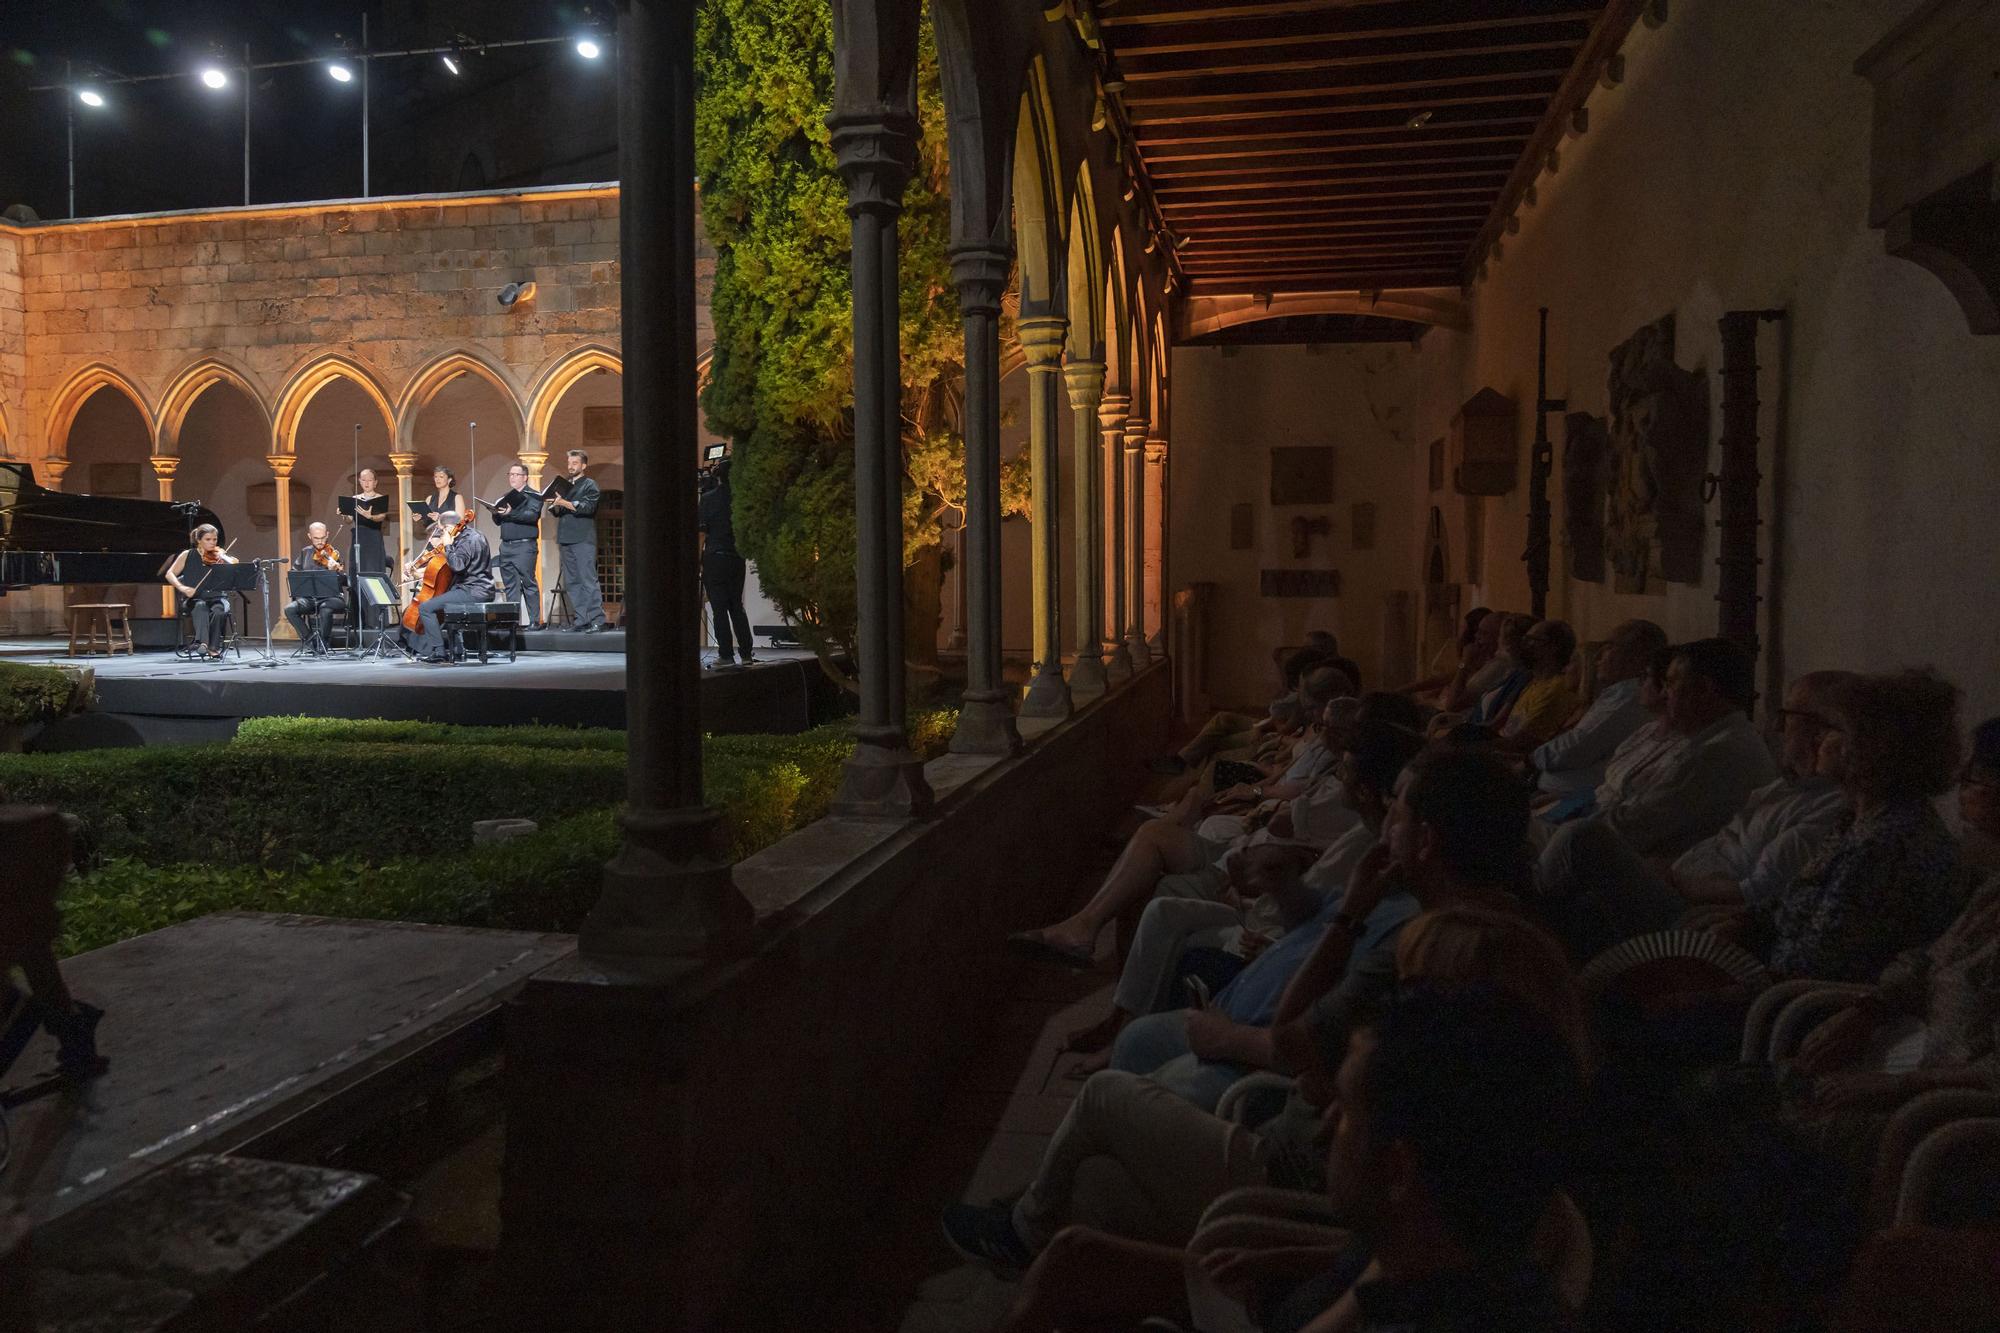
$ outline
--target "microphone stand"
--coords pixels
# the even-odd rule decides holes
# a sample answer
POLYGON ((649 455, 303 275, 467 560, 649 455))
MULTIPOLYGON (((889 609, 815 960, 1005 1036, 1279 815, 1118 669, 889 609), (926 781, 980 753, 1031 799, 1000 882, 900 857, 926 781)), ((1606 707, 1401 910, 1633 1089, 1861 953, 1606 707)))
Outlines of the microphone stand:
POLYGON ((350 548, 348 564, 348 605, 350 613, 351 655, 363 655, 365 651, 365 636, 364 615, 358 582, 359 562, 360 501, 358 497, 359 481, 359 441, 362 425, 358 422, 353 425, 353 483, 357 494, 351 495, 355 508, 350 536, 350 548))

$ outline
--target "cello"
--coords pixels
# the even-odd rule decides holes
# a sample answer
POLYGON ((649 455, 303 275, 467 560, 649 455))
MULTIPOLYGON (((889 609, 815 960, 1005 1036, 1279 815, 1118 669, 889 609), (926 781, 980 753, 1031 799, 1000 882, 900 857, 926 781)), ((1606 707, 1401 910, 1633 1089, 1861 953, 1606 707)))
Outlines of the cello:
POLYGON ((434 545, 420 558, 423 562, 422 572, 411 579, 415 586, 411 600, 401 616, 402 626, 413 634, 420 630, 420 613, 423 603, 442 594, 452 586, 453 572, 448 563, 447 552, 450 545, 464 528, 464 519, 448 531, 442 542, 434 545))

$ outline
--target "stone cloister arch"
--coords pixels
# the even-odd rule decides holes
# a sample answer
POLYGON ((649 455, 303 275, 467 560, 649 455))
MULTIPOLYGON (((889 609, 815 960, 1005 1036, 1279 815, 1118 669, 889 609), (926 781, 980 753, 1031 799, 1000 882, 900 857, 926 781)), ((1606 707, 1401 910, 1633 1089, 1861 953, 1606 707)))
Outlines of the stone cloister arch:
MULTIPOLYGON (((154 452, 156 456, 178 457, 181 431, 194 404, 206 390, 219 383, 226 383, 237 389, 255 407, 263 422, 266 438, 270 438, 272 416, 269 394, 250 371, 225 354, 209 352, 175 375, 162 397, 158 420, 154 432, 154 452)), ((171 482, 171 471, 162 474, 162 481, 171 482)))
POLYGON ((414 372, 399 397, 393 415, 397 453, 416 453, 415 429, 418 416, 449 384, 463 376, 473 376, 491 385, 504 402, 515 437, 525 446, 527 433, 522 391, 509 369, 473 348, 460 347, 444 352, 414 372))
MULTIPOLYGON (((564 470, 565 460, 555 454, 557 444, 569 444, 557 438, 557 413, 571 393, 597 375, 624 376, 623 357, 618 350, 603 344, 586 344, 559 357, 535 377, 528 395, 520 457, 529 471, 531 484, 540 485, 564 470)), ((622 605, 623 561, 622 520, 616 511, 599 510, 599 578, 608 602, 622 605)), ((539 560, 539 581, 545 605, 558 579, 559 551, 552 524, 543 532, 539 560)), ((592 450, 591 469, 608 496, 623 486, 614 469, 623 465, 606 457, 601 448, 578 434, 575 446, 592 450)))
POLYGON ((122 372, 103 362, 90 362, 67 377, 52 398, 43 429, 43 458, 56 475, 55 480, 44 482, 52 486, 61 484, 60 470, 67 465, 70 431, 81 408, 98 390, 108 388, 125 395, 138 411, 146 426, 149 442, 157 435, 157 414, 150 399, 134 381, 122 372))
POLYGON ((528 396, 523 437, 523 457, 530 467, 531 478, 540 483, 540 470, 547 466, 549 425, 557 406, 567 391, 587 375, 600 372, 623 374, 622 356, 617 350, 603 344, 587 344, 563 354, 536 376, 528 396))
MULTIPOLYGON (((391 442, 397 437, 397 417, 379 375, 357 359, 342 353, 323 353, 309 358, 289 373, 274 410, 269 459, 275 482, 278 555, 290 555, 292 509, 289 479, 297 463, 300 426, 313 400, 330 385, 343 381, 352 385, 379 413, 391 442)), ((397 473, 398 512, 411 495, 409 468, 414 460, 405 455, 392 453, 389 458, 397 473)), ((408 554, 408 524, 398 524, 405 559, 408 554)))

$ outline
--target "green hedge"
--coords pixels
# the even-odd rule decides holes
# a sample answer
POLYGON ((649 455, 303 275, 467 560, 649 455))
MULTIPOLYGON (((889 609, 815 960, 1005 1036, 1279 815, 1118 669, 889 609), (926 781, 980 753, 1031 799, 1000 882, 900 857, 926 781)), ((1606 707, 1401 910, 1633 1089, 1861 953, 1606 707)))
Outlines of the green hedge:
POLYGON ((0 726, 18 726, 50 721, 67 713, 80 711, 90 703, 90 692, 84 687, 82 676, 59 667, 0 662, 0 726))
MULTIPOLYGON (((234 741, 218 745, 0 757, 0 789, 12 799, 54 804, 82 816, 106 862, 72 882, 64 897, 64 953, 90 949, 211 912, 252 910, 540 930, 574 930, 597 893, 601 867, 619 844, 613 808, 624 792, 623 733, 306 719, 246 721, 234 741), (543 822, 536 834, 494 847, 470 846, 472 819, 523 814, 543 822)), ((838 723, 793 736, 706 737, 704 792, 724 814, 732 859, 742 859, 825 814, 852 746, 851 723, 838 723)), ((912 745, 927 758, 943 752, 955 717, 946 710, 911 717, 912 745)))

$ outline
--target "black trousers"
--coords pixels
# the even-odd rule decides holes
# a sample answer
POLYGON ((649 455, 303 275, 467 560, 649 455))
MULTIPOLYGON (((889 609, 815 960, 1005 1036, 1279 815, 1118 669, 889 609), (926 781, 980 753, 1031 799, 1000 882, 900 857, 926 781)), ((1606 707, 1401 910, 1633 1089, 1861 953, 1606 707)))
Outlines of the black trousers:
POLYGON ((298 634, 300 643, 304 643, 317 630, 321 645, 326 644, 326 636, 333 628, 333 609, 341 604, 336 601, 311 601, 303 597, 294 597, 285 607, 285 619, 292 621, 292 627, 298 634), (312 624, 309 630, 306 623, 310 618, 312 624))
POLYGON ((229 622, 232 608, 227 596, 211 598, 206 597, 193 600, 189 605, 190 616, 195 638, 210 652, 220 652, 229 622))
POLYGON ((540 624, 541 613, 540 596, 536 573, 538 546, 535 539, 504 539, 499 546, 498 562, 508 599, 524 603, 525 629, 540 624))
POLYGON ((706 595, 712 611, 719 658, 726 662, 736 656, 733 639, 741 642, 741 658, 746 662, 753 658, 753 642, 743 598, 748 563, 739 555, 726 552, 708 551, 703 553, 702 574, 706 595))

